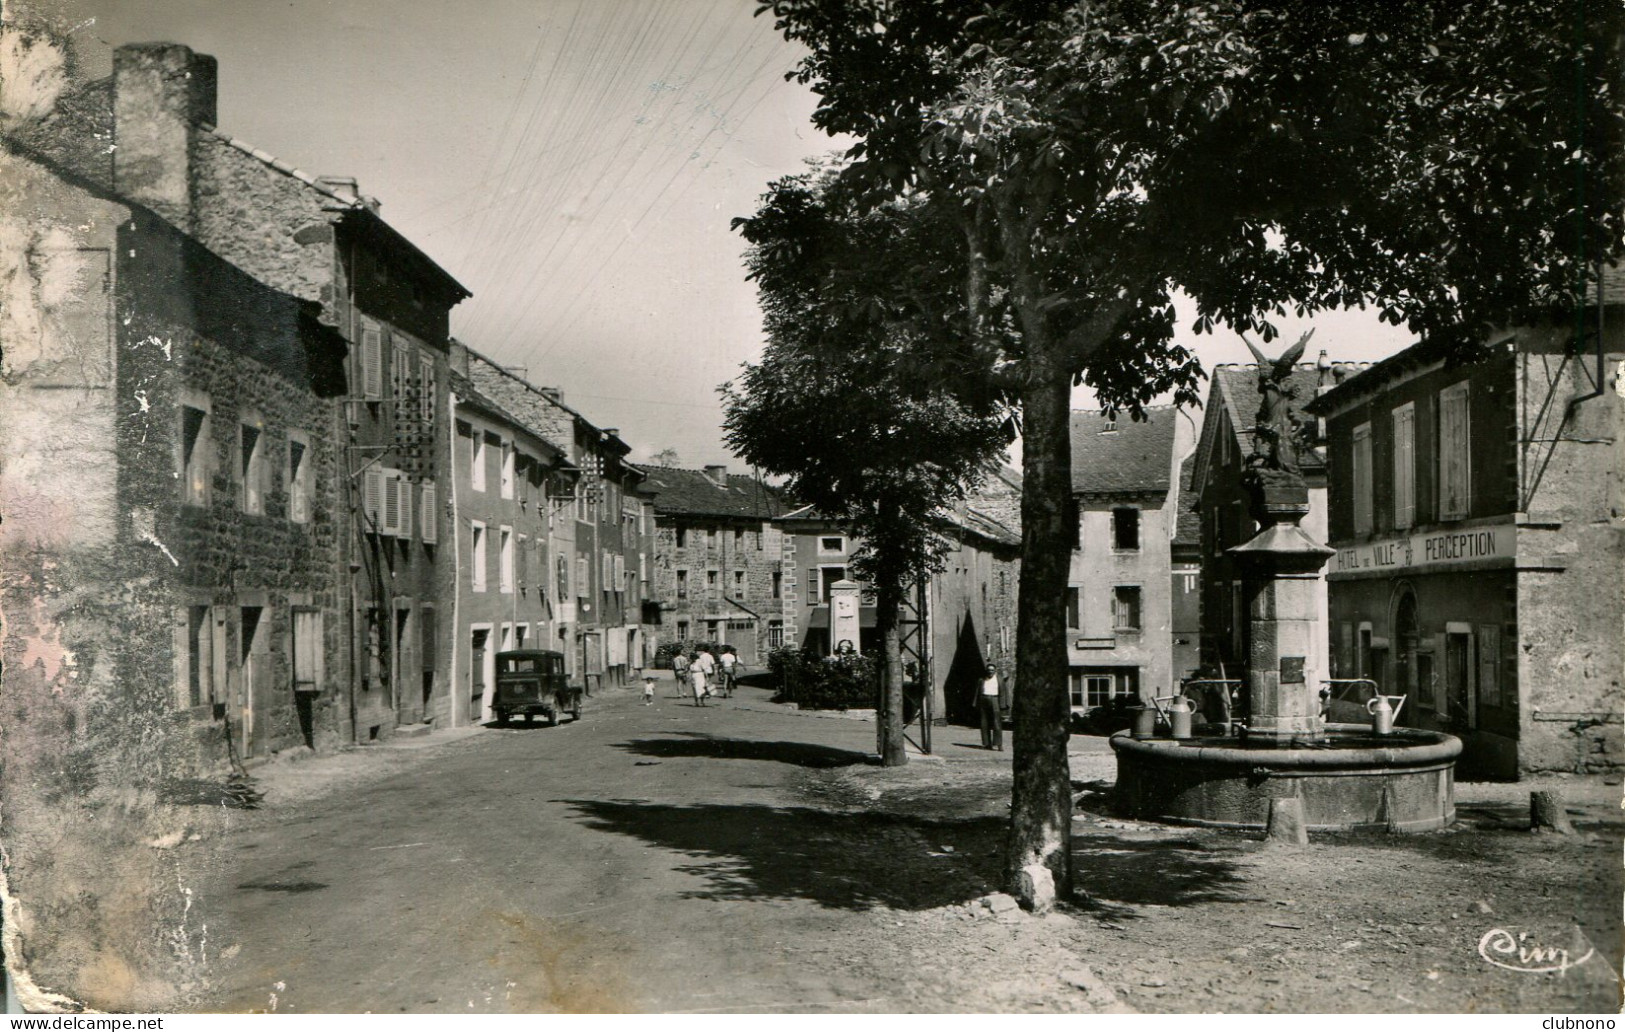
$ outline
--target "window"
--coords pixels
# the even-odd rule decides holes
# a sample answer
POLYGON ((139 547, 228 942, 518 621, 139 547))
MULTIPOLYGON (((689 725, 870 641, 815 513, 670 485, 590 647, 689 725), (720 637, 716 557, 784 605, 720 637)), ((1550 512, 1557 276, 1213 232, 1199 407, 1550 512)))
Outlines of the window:
POLYGON ((515 465, 515 453, 512 444, 508 442, 500 442, 500 472, 499 489, 500 497, 506 499, 512 499, 514 495, 515 465))
POLYGON ((1439 392, 1439 429, 1437 441, 1438 454, 1439 516, 1441 520, 1463 519, 1469 514, 1471 487, 1470 481, 1468 383, 1464 381, 1439 392))
POLYGON ((752 538, 754 542, 754 546, 757 551, 762 551, 764 548, 764 542, 765 532, 761 530, 752 531, 752 538))
POLYGON ((240 508, 247 514, 263 514, 264 477, 261 442, 263 436, 262 429, 256 423, 246 422, 239 425, 238 499, 240 508))
POLYGON ((690 623, 686 620, 679 620, 676 625, 677 629, 677 640, 680 642, 685 642, 689 640, 690 634, 690 623))
POLYGON ((820 537, 819 542, 819 555, 832 555, 839 556, 845 553, 845 541, 843 537, 820 537))
POLYGON ((626 589, 626 577, 625 556, 617 553, 613 558, 613 573, 612 590, 623 593, 626 589))
POLYGON ((831 589, 837 582, 846 579, 846 568, 842 566, 826 566, 813 569, 811 581, 814 589, 814 596, 822 603, 828 603, 830 599, 831 589))
POLYGON ((1140 547, 1140 509, 1123 507, 1113 509, 1113 550, 1118 551, 1138 551, 1140 547))
POLYGON ((1406 404, 1392 412, 1392 428, 1393 448, 1392 455, 1393 525, 1395 529, 1408 529, 1415 523, 1415 465, 1414 454, 1415 432, 1415 404, 1406 404))
POLYGON ((1113 589, 1113 607, 1114 629, 1121 631, 1139 631, 1142 625, 1141 598, 1141 588, 1137 586, 1118 586, 1113 589))
POLYGON ((1373 522, 1373 493, 1371 427, 1369 422, 1356 427, 1353 432, 1351 471, 1351 486, 1353 506, 1354 532, 1357 536, 1371 533, 1373 522))
POLYGON ((576 559, 576 592, 578 597, 586 597, 590 592, 590 566, 587 558, 583 556, 576 559))
POLYGON ((771 588, 773 599, 781 599, 783 596, 783 576, 782 572, 774 571, 771 576, 772 587, 771 588))
POLYGON ((514 577, 515 569, 513 532, 508 526, 499 527, 499 593, 510 593, 514 592, 514 577))
POLYGON ((745 532, 743 528, 735 528, 733 531, 733 546, 736 551, 744 549, 745 532))
POLYGON ((1136 695, 1139 690, 1139 668, 1125 668, 1088 668, 1072 671, 1070 675, 1070 699, 1072 707, 1083 710, 1111 705, 1114 699, 1136 695))
POLYGON ((471 525, 471 591, 482 592, 486 590, 486 565, 487 561, 486 528, 484 524, 474 520, 471 525))
POLYGON ((679 548, 683 548, 687 547, 687 529, 683 527, 677 527, 675 530, 675 547, 679 548))
POLYGON ((514 640, 516 649, 524 649, 528 638, 530 628, 528 624, 521 623, 514 626, 514 640))
POLYGON ((720 621, 716 620, 706 620, 706 634, 708 640, 715 642, 719 638, 720 621))
POLYGON ((212 450, 209 404, 207 397, 196 395, 187 399, 180 407, 180 445, 179 461, 182 486, 182 499, 185 504, 204 506, 209 505, 212 450))
POLYGON ((734 571, 733 576, 733 596, 735 600, 744 600, 746 593, 746 586, 745 571, 734 571))
POLYGON ((767 647, 771 649, 781 648, 784 644, 784 631, 783 622, 779 620, 770 620, 767 629, 767 647))
POLYGON ((472 490, 482 492, 486 490, 486 446, 484 434, 476 430, 471 435, 470 480, 472 490))
POLYGON ((719 580, 719 572, 716 570, 706 570, 706 586, 708 596, 715 596, 718 588, 719 580))
POLYGON ((689 589, 689 571, 686 569, 678 569, 676 572, 676 597, 680 600, 688 599, 689 589))
POLYGON ((307 459, 309 449, 308 442, 303 435, 290 432, 287 448, 287 467, 286 478, 288 494, 288 520, 297 523, 305 523, 310 521, 310 464, 307 459))
POLYGON ((713 527, 706 529, 707 548, 715 549, 717 545, 717 529, 713 527))
POLYGON ((1076 630, 1081 628, 1081 591, 1079 587, 1072 586, 1067 588, 1067 625, 1068 629, 1076 630))
POLYGON ((214 658, 213 653, 214 633, 211 609, 207 606, 187 606, 177 612, 177 704, 182 708, 193 708, 211 703, 214 699, 214 658))

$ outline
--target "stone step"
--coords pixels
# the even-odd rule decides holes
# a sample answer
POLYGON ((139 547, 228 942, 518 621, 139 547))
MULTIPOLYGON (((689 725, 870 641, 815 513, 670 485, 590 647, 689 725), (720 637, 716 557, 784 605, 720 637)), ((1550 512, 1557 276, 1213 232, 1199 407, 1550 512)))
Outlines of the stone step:
POLYGON ((434 730, 433 725, 426 723, 416 723, 418 724, 403 725, 399 726, 393 731, 391 736, 395 738, 413 738, 427 736, 434 730))

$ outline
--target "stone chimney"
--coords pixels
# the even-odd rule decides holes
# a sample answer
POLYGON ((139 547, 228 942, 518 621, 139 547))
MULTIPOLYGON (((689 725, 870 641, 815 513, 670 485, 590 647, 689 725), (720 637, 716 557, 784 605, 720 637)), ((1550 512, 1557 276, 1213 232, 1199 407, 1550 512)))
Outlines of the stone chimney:
POLYGON ((726 465, 706 465, 704 468, 705 475, 718 486, 726 489, 729 485, 727 471, 726 465))
POLYGON ((194 231, 194 141, 198 124, 216 124, 218 64, 212 56, 197 54, 184 45, 167 43, 121 45, 114 53, 114 190, 149 207, 183 231, 194 231))
POLYGON ((323 175, 317 177, 317 181, 320 185, 352 203, 359 203, 362 199, 359 190, 358 181, 352 177, 323 175))

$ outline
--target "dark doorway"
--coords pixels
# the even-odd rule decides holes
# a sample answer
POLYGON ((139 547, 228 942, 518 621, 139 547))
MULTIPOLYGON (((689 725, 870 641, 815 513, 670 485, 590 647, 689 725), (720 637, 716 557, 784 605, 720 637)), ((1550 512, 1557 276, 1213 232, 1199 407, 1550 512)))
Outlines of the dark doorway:
POLYGON ((944 683, 944 690, 947 713, 946 718, 949 723, 965 726, 976 726, 978 722, 976 704, 986 663, 981 651, 972 616, 967 613, 963 619, 944 683))

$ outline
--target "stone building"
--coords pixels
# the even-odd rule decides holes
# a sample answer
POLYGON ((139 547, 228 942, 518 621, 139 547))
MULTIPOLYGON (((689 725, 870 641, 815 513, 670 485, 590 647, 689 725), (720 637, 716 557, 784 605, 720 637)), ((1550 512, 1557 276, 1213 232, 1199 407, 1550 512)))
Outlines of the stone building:
POLYGON ((644 467, 644 489, 652 494, 656 525, 652 596, 659 604, 660 632, 667 641, 704 640, 733 646, 746 667, 759 667, 769 650, 784 645, 784 573, 781 555, 781 530, 773 521, 789 509, 777 490, 754 477, 728 473, 724 465, 712 465, 701 471, 661 467, 644 467))
POLYGON ((525 427, 521 421, 478 392, 466 378, 453 373, 449 401, 456 442, 451 453, 449 480, 454 486, 450 538, 443 546, 452 552, 456 581, 454 652, 452 658, 453 708, 449 716, 454 725, 491 720, 496 652, 523 648, 559 650, 556 619, 559 596, 555 583, 551 531, 554 520, 563 518, 561 498, 574 496, 574 471, 561 450, 525 427))
POLYGON ((1180 467, 1195 435, 1188 417, 1173 407, 1153 407, 1143 422, 1095 411, 1073 411, 1071 423, 1073 497, 1078 510, 1078 534, 1070 565, 1067 607, 1067 634, 1073 712, 1083 714, 1122 696, 1167 696, 1176 685, 1173 655, 1173 542, 1178 530, 1180 467))
POLYGON ((1019 535, 975 504, 956 507, 944 534, 949 546, 940 569, 928 579, 925 605, 928 634, 933 714, 941 721, 974 726, 980 720, 975 708, 984 669, 991 666, 999 673, 1003 704, 1008 708, 1015 686, 1013 681, 1021 541, 1019 535))
POLYGON ((1327 425, 1331 559, 1329 576, 1333 663, 1342 676, 1373 677, 1385 693, 1407 696, 1400 723, 1449 731, 1463 738, 1462 772, 1510 778, 1536 772, 1617 769, 1621 761, 1621 678, 1625 663, 1625 596, 1619 589, 1625 549, 1620 523, 1625 497, 1618 437, 1621 421, 1620 369, 1625 276, 1609 269, 1599 305, 1594 287, 1581 319, 1493 334, 1477 362, 1458 364, 1424 341, 1360 373, 1306 406, 1327 425))
MULTIPOLYGON (((1253 451, 1254 426, 1260 403, 1257 366, 1226 364, 1214 368, 1194 457, 1192 490, 1199 502, 1201 588, 1200 661, 1212 677, 1242 678, 1249 651, 1249 621, 1243 577, 1227 551, 1255 537, 1258 527, 1251 514, 1249 496, 1241 481, 1253 451)), ((1289 415, 1304 431, 1297 457, 1308 493, 1309 511, 1299 526, 1318 544, 1328 543, 1324 436, 1318 420, 1305 414, 1302 407, 1334 384, 1334 374, 1339 377, 1359 367, 1333 366, 1322 352, 1320 363, 1299 363, 1285 381, 1289 415)), ((1333 675, 1327 651, 1326 580, 1322 572, 1315 587, 1315 608, 1319 618, 1304 676, 1312 686, 1333 675)))
POLYGON ((600 428, 565 404, 560 390, 535 386, 475 351, 457 343, 453 363, 482 395, 499 405, 537 437, 558 449, 578 472, 572 495, 553 498, 554 515, 548 548, 553 561, 557 602, 553 607, 555 648, 567 654, 567 671, 590 689, 628 684, 651 662, 655 645, 653 622, 659 616, 650 591, 655 523, 652 501, 642 492, 643 472, 626 459, 631 450, 614 428, 600 428))
POLYGON ((1199 675, 1201 667, 1201 609, 1202 591, 1201 510, 1199 497, 1194 489, 1196 457, 1195 452, 1185 457, 1180 466, 1178 503, 1175 532, 1171 544, 1171 569, 1172 675, 1176 682, 1199 675))
MULTIPOLYGON (((28 1005, 129 1010, 173 1010, 176 988, 199 976, 187 914, 194 902, 146 836, 167 834, 177 805, 222 802, 218 774, 290 748, 327 748, 349 734, 344 451, 334 437, 334 415, 347 388, 344 338, 319 300, 265 277, 204 237, 195 163, 214 117, 215 62, 179 46, 120 47, 111 78, 93 83, 9 76, 0 141, 0 281, 6 284, 0 319, 4 374, 0 379, 0 609, 4 614, 4 782, 8 955, 32 980, 28 1005), (75 993, 78 999, 37 995, 42 984, 75 993), (154 938, 154 922, 179 932, 154 938)), ((7 22, 4 46, 29 51, 13 69, 66 70, 47 35, 30 35, 7 22)))
POLYGON ((353 180, 314 177, 215 128, 216 64, 177 44, 140 44, 117 49, 111 78, 79 89, 66 105, 62 131, 80 141, 106 138, 113 145, 73 151, 84 175, 145 206, 197 244, 266 286, 317 306, 315 318, 346 342, 347 399, 329 408, 331 426, 320 435, 339 442, 337 482, 343 519, 336 536, 349 581, 339 630, 349 641, 344 681, 343 737, 365 740, 386 736, 399 724, 417 724, 446 706, 447 676, 435 599, 450 592, 449 573, 439 568, 434 537, 441 517, 435 480, 450 444, 442 405, 449 309, 469 293, 380 218, 377 203, 360 195, 353 180))

